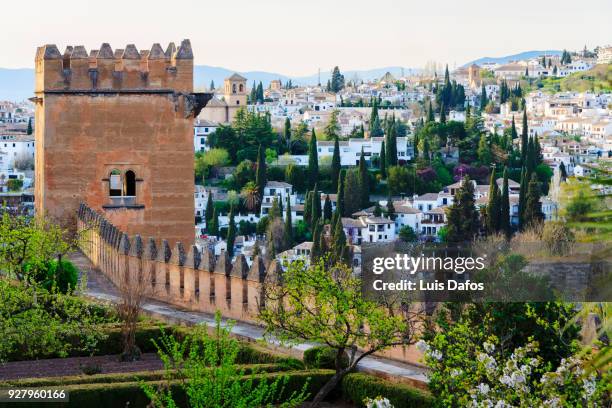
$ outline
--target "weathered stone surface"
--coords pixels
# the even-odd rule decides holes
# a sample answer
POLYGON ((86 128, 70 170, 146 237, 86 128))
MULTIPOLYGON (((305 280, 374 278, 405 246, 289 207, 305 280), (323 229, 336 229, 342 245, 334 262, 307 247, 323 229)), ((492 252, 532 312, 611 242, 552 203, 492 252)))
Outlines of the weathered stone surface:
POLYGON ((38 212, 43 212, 62 222, 74 214, 81 202, 102 214, 111 223, 129 235, 153 236, 156 240, 167 239, 172 246, 178 241, 186 245, 194 243, 193 116, 208 99, 193 95, 193 57, 189 41, 184 41, 178 51, 174 45, 169 46, 168 51, 177 56, 171 60, 156 43, 143 61, 134 44, 114 50, 105 42, 94 57, 90 57, 83 46, 68 46, 64 57, 54 45, 39 46, 36 57, 36 140, 35 205, 38 212), (124 185, 128 172, 134 172, 135 185, 133 193, 122 192, 124 197, 110 197, 110 173, 116 169, 121 177, 120 185, 124 185))
POLYGON ((246 279, 247 275, 248 275, 249 269, 245 256, 241 254, 236 257, 236 258, 233 264, 232 269, 230 273, 231 276, 242 279, 246 279))
POLYGON ((229 276, 232 267, 229 255, 224 251, 218 258, 215 266, 214 273, 229 276))
POLYGON ((250 269, 246 278, 247 280, 257 282, 263 283, 265 279, 266 273, 265 265, 261 256, 256 256, 254 259, 250 269))

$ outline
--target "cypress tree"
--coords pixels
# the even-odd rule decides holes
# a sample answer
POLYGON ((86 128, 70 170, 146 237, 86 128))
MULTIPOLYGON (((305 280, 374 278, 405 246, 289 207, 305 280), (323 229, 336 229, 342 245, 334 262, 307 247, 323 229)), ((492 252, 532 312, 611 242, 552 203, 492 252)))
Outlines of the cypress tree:
POLYGON ((227 252, 230 257, 233 257, 234 253, 234 246, 236 234, 236 227, 234 217, 234 207, 232 206, 229 216, 229 225, 226 238, 227 248, 227 252))
POLYGON ((480 105, 480 109, 483 110, 486 106, 488 102, 488 100, 484 83, 484 81, 481 88, 480 105))
POLYGON ((387 199, 386 214, 391 220, 394 220, 395 218, 395 210, 390 192, 389 191, 387 199))
POLYGON ((379 155, 380 167, 381 176, 384 180, 386 177, 386 162, 385 141, 383 140, 381 144, 380 157, 379 155))
POLYGON ((523 112, 522 128, 521 139, 521 155, 522 165, 526 164, 527 155, 528 151, 528 142, 529 144, 528 135, 528 131, 527 118, 526 109, 524 109, 523 112))
POLYGON ((515 140, 518 136, 515 124, 514 114, 512 117, 511 134, 511 136, 512 140, 515 140))
POLYGON ((479 230, 478 219, 478 213, 475 206, 474 192, 474 188, 468 176, 465 176, 461 186, 455 195, 453 204, 448 209, 447 242, 462 242, 471 241, 479 230))
POLYGON ((33 131, 32 123, 32 119, 31 116, 28 120, 27 131, 27 135, 32 135, 33 131))
POLYGON ((371 115, 369 123, 369 129, 371 134, 374 130, 375 122, 378 122, 378 126, 380 126, 378 115, 378 107, 376 102, 374 102, 372 106, 371 115))
POLYGON ((395 126, 389 126, 386 136, 386 141, 385 146, 386 150, 385 155, 386 164, 386 168, 397 165, 397 150, 396 131, 395 126))
POLYGON ((346 236, 344 232, 342 222, 340 217, 336 222, 334 230, 332 245, 332 260, 335 262, 342 262, 345 254, 346 240, 346 236))
POLYGON ((326 239, 325 235, 324 224, 320 222, 321 228, 321 232, 319 235, 319 252, 321 256, 325 256, 329 250, 326 239))
POLYGON ((519 196, 519 228, 522 230, 525 225, 524 218, 525 204, 527 193, 528 185, 526 168, 523 165, 521 173, 520 185, 519 196))
POLYGON ((541 164, 542 162, 542 155, 541 146, 539 142, 539 138, 537 134, 537 132, 534 137, 534 168, 541 164))
POLYGON ((312 202, 311 207, 311 216, 310 220, 312 225, 318 222, 321 217, 322 213, 320 196, 320 192, 319 192, 316 183, 314 189, 311 195, 312 202))
POLYGON ((529 177, 533 172, 535 169, 536 160, 535 155, 535 149, 534 138, 530 136, 528 144, 526 161, 527 173, 529 177))
POLYGON ((217 209, 215 208, 214 208, 212 216, 209 227, 207 224, 208 233, 213 236, 219 236, 219 225, 217 209))
POLYGON ((313 127, 311 139, 309 145, 309 154, 308 177, 309 187, 312 189, 318 180, 319 171, 318 166, 317 138, 316 137, 315 129, 313 127))
POLYGON ((256 184, 258 192, 259 200, 257 201, 261 201, 263 196, 265 186, 267 182, 266 175, 266 169, 265 154, 263 146, 259 144, 257 164, 256 179, 256 184))
POLYGON ((288 116, 285 121, 284 128, 284 134, 285 144, 287 149, 290 149, 291 143, 291 122, 288 116))
POLYGON ((344 217, 344 179, 343 174, 341 171, 338 177, 338 191, 336 195, 336 211, 340 217, 344 217))
POLYGON ((563 161, 562 163, 561 161, 559 168, 561 179, 563 181, 565 181, 567 178, 567 172, 566 168, 563 161))
POLYGON ((376 217, 381 217, 382 215, 382 210, 378 201, 375 204, 373 212, 373 215, 376 217))
MULTIPOLYGON (((307 191, 306 193, 304 205, 304 213, 303 218, 304 222, 308 223, 310 221, 312 213, 312 199, 311 197, 312 193, 311 191, 307 191)), ((315 228, 314 227, 311 223, 311 228, 315 228)))
POLYGON ((362 146, 361 153, 359 163, 359 182, 360 186, 361 198, 360 202, 362 207, 367 207, 369 203, 369 174, 366 166, 363 148, 362 146))
POLYGON ((291 197, 287 196, 286 203, 285 227, 284 234, 284 240, 286 244, 289 248, 293 246, 293 233, 292 218, 292 214, 290 202, 290 198, 291 197))
POLYGON ((212 191, 209 191, 208 194, 207 202, 205 212, 205 220, 208 230, 208 226, 213 216, 214 206, 213 200, 212 197, 212 191))
POLYGON ((311 264, 317 262, 321 255, 320 241, 320 237, 322 234, 322 223, 318 223, 313 226, 313 241, 311 249, 311 264))
POLYGON ((272 202, 272 205, 269 211, 268 216, 271 220, 275 218, 279 218, 282 216, 282 212, 280 207, 278 198, 275 196, 272 202))
POLYGON ((431 99, 429 102, 427 113, 427 117, 426 122, 428 123, 433 122, 435 121, 435 117, 434 114, 431 99))
POLYGON ((326 195, 324 206, 323 209, 323 217, 326 222, 329 222, 332 218, 332 206, 329 194, 326 195))
POLYGON ((445 124, 446 122, 446 116, 445 107, 443 103, 442 102, 440 109, 440 123, 445 124))
POLYGON ((499 192, 495 177, 495 170, 493 169, 491 173, 490 180, 489 193, 487 209, 487 216, 486 220, 487 232, 490 234, 494 234, 499 231, 500 223, 500 209, 501 211, 499 192))
POLYGON ((540 223, 543 219, 543 215, 541 211, 540 196, 540 191, 539 182, 536 174, 534 172, 531 176, 528 186, 528 190, 526 199, 525 203, 524 216, 524 225, 528 226, 533 225, 540 223))
POLYGON ((337 190, 338 186, 337 184, 341 168, 341 163, 339 149, 339 143, 338 138, 339 137, 335 136, 333 156, 332 157, 331 170, 332 184, 332 188, 334 191, 337 190))
POLYGON ((360 190, 361 184, 358 169, 352 168, 347 173, 344 182, 344 206, 345 206, 343 214, 345 216, 350 216, 357 211, 361 209, 361 201, 363 196, 360 190))
POLYGON ((509 238, 511 234, 510 212, 509 191, 508 168, 506 166, 503 173, 503 183, 501 195, 500 223, 500 230, 509 238))

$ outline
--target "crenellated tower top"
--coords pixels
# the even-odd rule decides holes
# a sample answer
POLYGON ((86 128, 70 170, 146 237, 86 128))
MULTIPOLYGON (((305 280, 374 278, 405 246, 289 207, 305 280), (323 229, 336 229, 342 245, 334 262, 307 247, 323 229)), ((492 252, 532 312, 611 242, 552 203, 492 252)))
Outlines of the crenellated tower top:
POLYGON ((122 49, 113 50, 108 43, 103 43, 98 50, 92 50, 88 53, 84 46, 67 46, 63 54, 59 50, 56 45, 50 44, 38 47, 35 60, 36 72, 35 92, 58 92, 62 93, 97 92, 115 92, 170 91, 189 93, 193 91, 193 54, 190 41, 185 39, 178 48, 171 42, 164 51, 159 43, 154 43, 149 50, 138 50, 134 44, 128 44, 122 49))

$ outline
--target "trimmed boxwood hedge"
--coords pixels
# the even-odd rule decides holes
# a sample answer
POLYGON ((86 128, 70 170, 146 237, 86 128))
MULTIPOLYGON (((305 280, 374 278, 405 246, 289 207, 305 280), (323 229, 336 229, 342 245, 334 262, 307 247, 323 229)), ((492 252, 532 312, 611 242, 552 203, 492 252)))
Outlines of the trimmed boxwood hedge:
MULTIPOLYGON (((335 369, 335 361, 337 350, 327 346, 315 346, 304 351, 303 358, 304 365, 308 368, 335 369)), ((347 367, 349 363, 348 355, 345 352, 341 360, 342 367, 347 367)))
MULTIPOLYGON (((138 382, 120 382, 118 383, 96 383, 67 385, 62 387, 69 395, 69 403, 45 403, 45 408, 62 408, 71 407, 80 408, 84 407, 91 408, 123 407, 129 404, 129 408, 145 408, 149 402, 138 382)), ((267 373, 254 376, 255 382, 265 379, 273 381, 279 376, 287 375, 288 380, 283 389, 283 393, 279 398, 285 398, 295 391, 301 391, 304 384, 308 383, 307 390, 311 398, 333 375, 333 370, 305 370, 280 373, 267 373)), ((171 390, 178 406, 187 406, 185 396, 177 381, 171 384, 171 390)), ((23 402, 19 404, 20 408, 39 407, 40 404, 23 402)), ((147 382, 153 385, 163 383, 160 381, 147 382)), ((0 407, 6 406, 0 403, 0 407)))
MULTIPOLYGON (((154 370, 152 371, 143 371, 123 373, 116 373, 89 375, 80 375, 57 377, 31 378, 0 381, 0 388, 7 388, 42 387, 61 386, 77 384, 114 383, 141 381, 155 381, 164 380, 165 370, 154 370)), ((269 373, 285 371, 285 367, 281 364, 248 364, 239 366, 244 370, 245 374, 256 373, 269 373)))
POLYGON ((396 383, 385 380, 381 378, 361 373, 350 373, 344 377, 341 383, 341 390, 344 399, 351 401, 360 407, 364 407, 363 400, 368 397, 373 398, 380 396, 387 398, 395 408, 420 408, 431 407, 433 404, 433 398, 429 393, 402 383, 396 383))
MULTIPOLYGON (((284 355, 280 355, 272 352, 254 343, 240 342, 240 349, 237 358, 237 364, 283 364, 286 369, 299 369, 304 367, 300 360, 284 355)), ((154 340, 159 344, 163 330, 167 334, 171 334, 178 340, 182 340, 190 330, 190 327, 178 326, 164 326, 145 324, 138 327, 135 335, 136 339, 136 343, 143 353, 157 353, 154 340)), ((109 324, 102 328, 109 337, 99 343, 94 355, 109 355, 120 354, 123 350, 123 340, 120 326, 115 324, 109 324)), ((9 361, 19 361, 23 359, 21 354, 13 354, 6 359, 9 361)), ((89 355, 85 352, 73 352, 67 357, 84 357, 89 355)), ((56 355, 42 355, 37 358, 56 358, 56 355)))

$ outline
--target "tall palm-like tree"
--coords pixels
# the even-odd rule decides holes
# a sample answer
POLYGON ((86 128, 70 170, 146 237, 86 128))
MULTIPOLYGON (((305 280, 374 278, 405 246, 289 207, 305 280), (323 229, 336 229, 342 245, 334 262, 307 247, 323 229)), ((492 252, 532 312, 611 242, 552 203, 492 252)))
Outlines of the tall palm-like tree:
POLYGON ((253 182, 249 182, 241 189, 241 194, 244 200, 246 207, 250 210, 256 209, 260 201, 260 197, 259 192, 257 185, 253 182))

